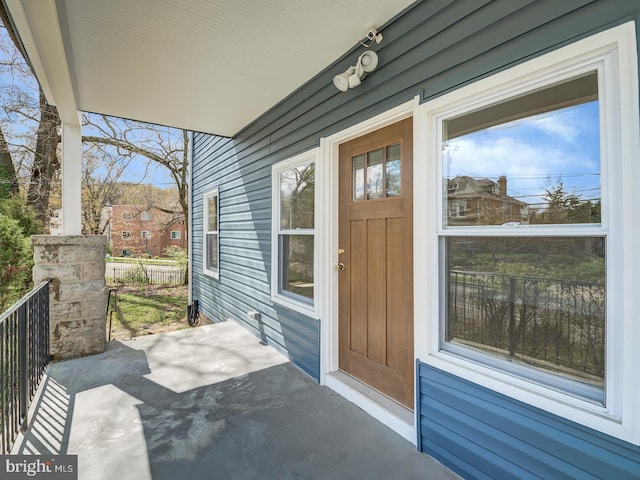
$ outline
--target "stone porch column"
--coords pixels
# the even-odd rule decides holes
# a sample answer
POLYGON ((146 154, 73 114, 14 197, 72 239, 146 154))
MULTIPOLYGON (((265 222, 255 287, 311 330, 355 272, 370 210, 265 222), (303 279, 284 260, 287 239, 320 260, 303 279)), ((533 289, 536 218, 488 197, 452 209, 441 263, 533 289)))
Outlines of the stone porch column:
POLYGON ((105 270, 106 236, 85 236, 77 235, 61 236, 37 235, 30 238, 34 247, 34 258, 33 279, 36 284, 46 279, 52 279, 50 287, 50 339, 52 360, 60 360, 100 353, 105 350, 106 325, 105 270))

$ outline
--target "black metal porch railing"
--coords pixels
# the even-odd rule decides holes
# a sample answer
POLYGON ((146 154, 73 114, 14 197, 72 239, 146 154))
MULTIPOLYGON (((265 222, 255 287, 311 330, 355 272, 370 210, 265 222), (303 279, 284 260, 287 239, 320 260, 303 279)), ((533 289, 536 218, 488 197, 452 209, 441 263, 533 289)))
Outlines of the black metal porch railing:
POLYGON ((603 381, 605 364, 605 288, 604 284, 463 271, 450 271, 448 290, 448 340, 464 344, 490 353, 519 359, 527 363, 560 371, 568 375, 580 377, 594 383, 603 381))
POLYGON ((5 455, 9 453, 19 432, 28 426, 28 409, 50 360, 49 337, 49 280, 41 283, 4 313, 0 317, 0 454, 5 455))

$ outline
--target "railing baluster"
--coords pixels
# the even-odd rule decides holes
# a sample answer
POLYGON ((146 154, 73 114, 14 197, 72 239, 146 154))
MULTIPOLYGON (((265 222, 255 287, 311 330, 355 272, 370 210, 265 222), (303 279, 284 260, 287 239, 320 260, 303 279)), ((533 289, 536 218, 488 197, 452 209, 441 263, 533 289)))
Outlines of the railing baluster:
POLYGON ((11 393, 10 400, 12 419, 10 433, 12 439, 17 435, 18 416, 17 399, 18 395, 17 388, 18 361, 17 354, 17 316, 14 311, 11 316, 11 326, 10 339, 9 337, 11 352, 10 356, 11 368, 11 375, 10 379, 11 383, 11 393))
POLYGON ((515 335, 516 329, 516 312, 515 308, 516 292, 516 277, 509 277, 509 295, 508 299, 509 311, 509 357, 515 357, 516 341, 515 335))
POLYGON ((5 358, 5 324, 0 321, 0 402, 0 454, 4 455, 7 453, 5 449, 7 444, 6 437, 6 423, 5 419, 6 409, 6 390, 5 386, 6 382, 7 374, 6 368, 7 364, 5 358))
POLYGON ((20 430, 25 430, 28 426, 28 409, 49 362, 49 299, 48 295, 49 281, 42 283, 15 304, 6 312, 0 315, 0 374, 0 429, 0 452, 4 455, 9 454, 20 430))
POLYGON ((28 340, 27 318, 28 320, 27 310, 28 302, 26 302, 24 308, 20 308, 17 313, 18 329, 18 359, 19 399, 19 421, 21 426, 20 430, 23 431, 26 429, 27 416, 29 392, 29 385, 28 340))

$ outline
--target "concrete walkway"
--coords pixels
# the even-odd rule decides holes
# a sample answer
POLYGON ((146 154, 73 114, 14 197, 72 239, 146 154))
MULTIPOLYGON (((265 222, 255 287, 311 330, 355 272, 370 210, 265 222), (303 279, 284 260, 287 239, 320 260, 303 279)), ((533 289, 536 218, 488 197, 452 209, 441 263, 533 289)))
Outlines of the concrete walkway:
POLYGON ((260 345, 255 337, 233 322, 111 343, 105 354, 52 364, 36 401, 30 430, 17 441, 13 454, 77 454, 79 475, 81 480, 210 479, 230 480, 321 479, 452 479, 459 478, 355 406, 325 387, 321 387, 272 348, 260 345))

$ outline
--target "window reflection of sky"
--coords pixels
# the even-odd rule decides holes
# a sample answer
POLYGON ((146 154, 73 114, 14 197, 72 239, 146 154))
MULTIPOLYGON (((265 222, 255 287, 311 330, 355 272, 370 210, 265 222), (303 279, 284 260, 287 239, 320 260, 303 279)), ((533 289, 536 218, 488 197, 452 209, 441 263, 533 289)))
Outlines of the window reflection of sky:
POLYGON ((364 168, 358 168, 355 173, 355 201, 364 200, 364 168))
POLYGON ((386 192, 387 196, 397 196, 401 194, 401 162, 399 158, 395 160, 390 160, 386 162, 386 192))
POLYGON ((381 163, 372 165, 368 165, 367 170, 367 199, 375 199, 380 198, 384 195, 383 188, 383 164, 381 163))
POLYGON ((563 190, 568 194, 573 194, 584 200, 598 201, 600 197, 600 173, 598 100, 517 120, 481 130, 446 141, 444 151, 444 177, 448 179, 464 175, 476 178, 488 178, 494 181, 504 174, 508 180, 508 195, 538 208, 544 205, 545 190, 551 190, 563 183, 563 190))
POLYGON ((366 188, 366 200, 368 200, 401 195, 401 173, 400 144, 396 144, 386 147, 386 158, 384 154, 385 149, 378 149, 352 158, 353 182, 353 201, 359 201, 365 200, 365 186, 366 188), (365 167, 366 169, 366 181, 365 178, 365 167))

